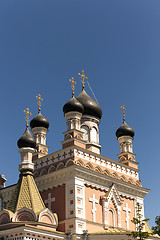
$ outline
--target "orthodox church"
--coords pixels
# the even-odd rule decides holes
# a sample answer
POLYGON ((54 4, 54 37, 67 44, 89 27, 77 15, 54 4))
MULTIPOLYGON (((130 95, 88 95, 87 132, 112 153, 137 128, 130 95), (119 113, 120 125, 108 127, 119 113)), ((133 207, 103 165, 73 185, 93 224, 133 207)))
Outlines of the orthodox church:
MULTIPOLYGON (((39 108, 38 114, 30 121, 30 133, 29 126, 29 116, 31 115, 28 108, 25 110, 27 123, 25 132, 20 138, 17 143, 21 159, 19 166, 19 179, 17 184, 5 187, 5 175, 0 175, 0 235, 1 239, 10 240, 34 240, 79 239, 130 239, 127 233, 135 230, 135 226, 131 221, 136 215, 136 207, 138 202, 142 208, 141 213, 144 217, 144 196, 150 191, 143 187, 139 179, 139 173, 138 164, 132 149, 132 144, 134 137, 134 130, 125 122, 125 109, 124 105, 122 106, 123 114, 123 122, 116 132, 116 136, 119 143, 120 149, 118 156, 118 161, 113 160, 101 155, 101 146, 99 140, 99 126, 102 115, 102 110, 98 103, 89 96, 85 90, 84 82, 87 78, 83 71, 79 76, 82 81, 82 90, 76 98, 74 95, 74 87, 75 83, 74 78, 69 79, 72 85, 72 97, 63 107, 64 116, 66 119, 66 129, 62 143, 62 148, 55 152, 48 154, 48 147, 46 143, 49 121, 41 114, 41 101, 43 100, 40 95, 37 96, 39 108)), ((146 223, 144 231, 151 231, 147 223, 146 223)), ((152 235, 152 239, 156 238, 152 235)))

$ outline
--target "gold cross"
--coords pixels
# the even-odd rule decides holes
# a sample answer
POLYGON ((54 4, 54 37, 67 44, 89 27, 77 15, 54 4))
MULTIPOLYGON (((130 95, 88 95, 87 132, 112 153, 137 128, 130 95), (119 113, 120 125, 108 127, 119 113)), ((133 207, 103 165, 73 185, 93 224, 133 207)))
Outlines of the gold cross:
POLYGON ((37 105, 38 103, 39 108, 38 109, 40 113, 41 110, 41 101, 43 101, 43 97, 42 99, 40 94, 37 94, 39 95, 35 97, 38 99, 37 105))
POLYGON ((26 113, 26 117, 25 118, 27 123, 26 124, 27 129, 29 125, 28 124, 29 120, 29 116, 33 115, 31 114, 33 113, 29 112, 29 108, 26 108, 26 110, 24 110, 24 113, 26 113))
POLYGON ((85 85, 84 86, 85 80, 85 79, 88 80, 88 76, 87 78, 84 74, 84 70, 82 70, 82 74, 78 73, 78 75, 82 78, 81 82, 82 80, 82 89, 84 89, 85 85))
POLYGON ((125 115, 126 107, 125 109, 124 105, 122 105, 121 108, 123 111, 123 124, 125 121, 125 115))
POLYGON ((73 76, 71 79, 68 80, 73 84, 71 85, 72 91, 72 98, 74 95, 75 85, 77 84, 74 80, 73 76))

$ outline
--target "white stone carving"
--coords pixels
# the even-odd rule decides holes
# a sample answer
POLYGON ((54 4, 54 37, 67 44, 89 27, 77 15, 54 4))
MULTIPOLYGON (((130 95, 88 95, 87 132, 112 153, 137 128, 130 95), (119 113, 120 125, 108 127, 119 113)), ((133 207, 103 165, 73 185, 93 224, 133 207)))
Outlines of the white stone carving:
MULTIPOLYGON (((110 202, 112 202, 113 201, 115 206, 117 210, 118 216, 118 227, 121 227, 121 206, 123 202, 121 199, 121 198, 114 184, 113 184, 111 188, 109 190, 107 194, 108 195, 102 196, 104 216, 104 222, 105 226, 108 226, 109 222, 108 215, 109 211, 108 207, 110 202)), ((115 220, 114 222, 114 228, 115 226, 115 220)))
POLYGON ((48 204, 48 209, 51 210, 51 203, 55 201, 55 197, 51 198, 51 193, 48 194, 48 200, 47 198, 44 202, 48 204))
POLYGON ((128 204, 126 202, 126 207, 123 207, 123 211, 126 211, 126 219, 125 220, 127 224, 127 228, 129 231, 129 218, 130 220, 129 213, 132 211, 130 210, 132 209, 128 208, 128 204))
POLYGON ((95 199, 95 195, 94 193, 92 198, 89 198, 89 201, 92 202, 92 210, 93 218, 93 222, 96 222, 96 209, 97 211, 96 206, 95 204, 97 203, 98 205, 98 201, 99 200, 95 199))

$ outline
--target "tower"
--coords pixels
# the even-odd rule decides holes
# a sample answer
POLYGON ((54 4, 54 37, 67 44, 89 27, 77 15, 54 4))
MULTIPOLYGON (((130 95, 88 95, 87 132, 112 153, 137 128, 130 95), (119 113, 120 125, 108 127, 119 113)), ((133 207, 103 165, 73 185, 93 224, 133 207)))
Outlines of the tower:
POLYGON ((79 75, 82 79, 82 90, 80 94, 78 95, 76 99, 83 105, 84 109, 84 111, 81 120, 81 129, 83 132, 83 138, 86 142, 86 149, 87 149, 100 154, 101 147, 99 143, 99 131, 98 127, 100 123, 100 120, 102 116, 102 111, 98 103, 89 96, 86 92, 84 88, 85 88, 84 81, 85 79, 89 80, 88 79, 84 74, 84 72, 82 69, 82 74, 79 73, 79 75))
POLYGON ((138 164, 135 159, 135 155, 133 152, 133 147, 132 143, 134 136, 134 130, 130 127, 129 127, 125 121, 125 113, 126 109, 125 109, 124 105, 120 107, 123 109, 123 124, 117 129, 116 134, 118 140, 120 145, 120 154, 118 154, 119 162, 121 162, 126 165, 130 166, 134 168, 138 168, 138 164))
POLYGON ((41 110, 41 101, 43 101, 43 100, 40 95, 41 94, 37 94, 39 95, 35 97, 38 99, 38 114, 31 120, 30 124, 31 130, 35 139, 36 143, 36 150, 37 150, 34 154, 33 160, 37 158, 43 157, 44 156, 48 154, 48 146, 46 144, 46 135, 48 131, 49 125, 49 123, 47 119, 42 115, 41 110))
POLYGON ((51 235, 55 232, 58 222, 57 215, 53 213, 48 209, 45 206, 33 177, 34 164, 32 162, 32 155, 35 150, 36 144, 34 137, 31 134, 28 128, 29 115, 31 115, 28 108, 24 111, 26 114, 26 119, 27 123, 25 132, 20 138, 17 143, 21 157, 21 164, 19 165, 19 169, 20 173, 18 182, 15 187, 8 205, 7 208, 0 211, 0 231, 4 239, 8 239, 13 238, 18 239, 22 239, 27 238, 28 235, 32 235, 34 239, 36 232, 38 232, 40 238, 45 238, 45 234, 44 230, 49 231, 51 235))
POLYGON ((68 131, 64 132, 64 141, 62 141, 62 147, 65 148, 69 146, 75 145, 80 146, 83 148, 85 148, 85 142, 83 138, 83 131, 81 131, 81 120, 84 109, 83 105, 76 99, 74 95, 74 91, 75 87, 73 86, 77 83, 74 80, 73 76, 69 81, 72 82, 72 86, 71 84, 72 90, 72 97, 63 107, 63 109, 64 115, 67 121, 67 130, 68 131))

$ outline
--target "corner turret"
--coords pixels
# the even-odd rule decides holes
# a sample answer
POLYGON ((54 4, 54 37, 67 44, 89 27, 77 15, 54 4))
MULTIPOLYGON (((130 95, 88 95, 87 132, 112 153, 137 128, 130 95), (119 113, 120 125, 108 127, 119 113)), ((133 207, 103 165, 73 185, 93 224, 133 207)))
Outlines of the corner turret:
POLYGON ((41 110, 41 101, 43 101, 43 99, 39 93, 36 97, 38 100, 38 114, 31 120, 30 124, 31 130, 33 134, 34 138, 36 142, 36 150, 38 150, 34 153, 33 160, 34 160, 38 158, 42 157, 48 154, 48 146, 46 144, 46 135, 48 131, 49 125, 49 123, 47 119, 42 115, 41 110))
POLYGON ((28 108, 24 111, 27 115, 26 116, 27 125, 26 123, 26 131, 18 141, 17 144, 19 148, 19 151, 21 155, 21 163, 19 166, 20 176, 19 174, 19 179, 11 198, 8 204, 7 209, 3 209, 0 213, 0 224, 4 224, 8 223, 15 228, 17 222, 24 222, 37 224, 45 229, 52 228, 56 230, 58 223, 58 219, 56 214, 51 212, 48 208, 46 208, 37 186, 33 177, 34 164, 32 162, 32 155, 35 150, 36 144, 35 140, 29 131, 28 127, 29 117, 31 114, 28 108))
POLYGON ((138 168, 138 164, 135 159, 135 155, 133 152, 133 147, 132 143, 135 133, 133 129, 129 126, 128 125, 125 121, 125 112, 126 110, 124 106, 125 105, 121 106, 121 107, 123 111, 123 124, 118 128, 116 132, 117 140, 119 141, 120 145, 120 154, 118 154, 119 160, 119 162, 121 162, 124 164, 137 169, 138 168))
POLYGON ((79 146, 83 148, 86 148, 85 142, 83 140, 83 133, 81 130, 81 120, 84 109, 83 105, 74 97, 74 91, 76 82, 75 82, 73 77, 69 80, 72 84, 71 86, 72 90, 72 97, 63 107, 63 109, 64 115, 67 121, 67 130, 68 131, 64 132, 64 141, 62 141, 62 147, 65 148, 74 145, 79 146))
POLYGON ((31 134, 28 128, 29 116, 31 116, 31 112, 30 114, 29 109, 28 107, 25 111, 24 109, 24 113, 26 113, 26 119, 27 123, 26 125, 26 129, 24 133, 17 142, 18 147, 21 155, 21 164, 19 165, 19 169, 20 171, 24 170, 28 170, 33 171, 34 167, 34 164, 32 162, 32 157, 35 150, 36 144, 34 137, 31 134))

